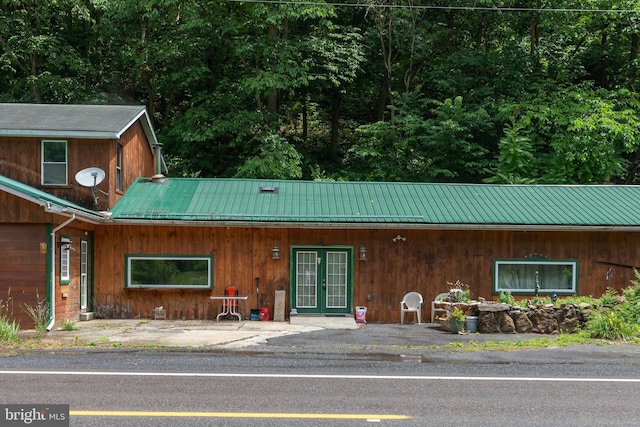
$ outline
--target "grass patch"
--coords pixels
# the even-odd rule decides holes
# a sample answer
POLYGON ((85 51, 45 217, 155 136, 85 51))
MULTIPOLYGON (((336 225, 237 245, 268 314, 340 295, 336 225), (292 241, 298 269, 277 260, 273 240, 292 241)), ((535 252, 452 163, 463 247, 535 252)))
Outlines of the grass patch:
POLYGON ((62 326, 62 330, 67 331, 76 331, 80 329, 74 322, 68 319, 67 319, 63 322, 62 326))
POLYGON ((15 321, 10 321, 6 318, 0 318, 0 342, 15 343, 20 342, 19 332, 20 330, 19 326, 15 321))

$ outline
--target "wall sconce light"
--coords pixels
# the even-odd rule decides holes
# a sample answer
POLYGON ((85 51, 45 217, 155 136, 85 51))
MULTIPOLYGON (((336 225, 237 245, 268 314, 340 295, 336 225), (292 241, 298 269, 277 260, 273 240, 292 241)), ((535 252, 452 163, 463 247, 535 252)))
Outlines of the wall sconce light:
POLYGON ((72 242, 69 240, 58 241, 58 245, 61 251, 63 250, 66 251, 71 251, 75 252, 76 251, 75 248, 72 247, 72 242))
POLYGON ((367 259, 367 255, 365 246, 360 246, 359 251, 359 258, 362 262, 363 261, 367 259))
POLYGON ((402 236, 399 234, 395 236, 392 240, 395 242, 400 241, 398 240, 406 241, 406 237, 402 236))
POLYGON ((275 260, 279 259, 280 255, 280 251, 278 245, 275 245, 275 243, 272 249, 272 259, 276 259, 275 260))

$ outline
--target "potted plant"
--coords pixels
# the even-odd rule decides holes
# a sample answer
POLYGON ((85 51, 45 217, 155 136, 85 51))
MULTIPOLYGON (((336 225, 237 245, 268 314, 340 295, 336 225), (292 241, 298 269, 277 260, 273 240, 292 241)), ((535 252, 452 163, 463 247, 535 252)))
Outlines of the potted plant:
POLYGON ((454 306, 450 312, 448 318, 449 318, 450 332, 457 334, 460 332, 464 331, 466 316, 465 311, 460 308, 461 307, 454 306))

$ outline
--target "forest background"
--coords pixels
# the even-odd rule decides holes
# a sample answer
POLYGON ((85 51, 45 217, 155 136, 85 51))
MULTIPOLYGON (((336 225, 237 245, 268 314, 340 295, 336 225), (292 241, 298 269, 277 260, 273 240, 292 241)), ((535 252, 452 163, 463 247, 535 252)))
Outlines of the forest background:
POLYGON ((106 104, 145 104, 150 114, 173 176, 477 183, 637 184, 640 178, 640 98, 637 92, 640 75, 640 0, 433 0, 350 0, 346 2, 231 0, 0 0, 0 102, 106 104))

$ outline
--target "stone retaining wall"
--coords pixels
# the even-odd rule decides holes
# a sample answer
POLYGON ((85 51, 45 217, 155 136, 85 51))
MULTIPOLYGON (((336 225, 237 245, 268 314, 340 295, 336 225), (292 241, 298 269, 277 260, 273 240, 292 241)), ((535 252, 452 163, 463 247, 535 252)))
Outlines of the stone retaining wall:
POLYGON ((587 321, 591 306, 585 303, 576 306, 572 304, 563 304, 557 307, 551 304, 538 306, 530 305, 526 308, 496 303, 482 303, 476 306, 479 319, 478 332, 483 333, 529 333, 552 334, 562 332, 572 333, 580 326, 587 321))

